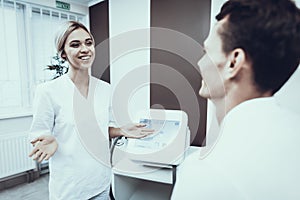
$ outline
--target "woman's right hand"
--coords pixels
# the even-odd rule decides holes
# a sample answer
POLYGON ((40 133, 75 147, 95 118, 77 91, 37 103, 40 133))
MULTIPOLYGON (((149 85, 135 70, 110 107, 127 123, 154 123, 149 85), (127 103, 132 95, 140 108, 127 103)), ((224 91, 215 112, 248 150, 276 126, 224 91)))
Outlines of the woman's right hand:
POLYGON ((44 160, 48 160, 56 151, 58 147, 58 144, 54 136, 50 135, 43 135, 41 136, 40 136, 31 141, 31 143, 34 147, 34 148, 29 155, 29 157, 32 157, 34 155, 33 159, 39 161, 37 162, 41 162, 44 160))

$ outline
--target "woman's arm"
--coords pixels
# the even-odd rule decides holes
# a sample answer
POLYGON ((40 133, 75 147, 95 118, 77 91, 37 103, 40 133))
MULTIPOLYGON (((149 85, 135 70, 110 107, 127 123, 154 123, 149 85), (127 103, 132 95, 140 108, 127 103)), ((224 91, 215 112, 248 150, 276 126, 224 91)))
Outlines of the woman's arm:
POLYGON ((58 147, 58 144, 55 138, 52 134, 52 132, 54 125, 54 109, 51 100, 51 96, 47 93, 45 85, 41 85, 37 87, 33 103, 33 118, 31 126, 29 132, 29 140, 34 147, 34 148, 29 155, 31 157, 41 163, 44 159, 49 159, 56 151, 58 147))

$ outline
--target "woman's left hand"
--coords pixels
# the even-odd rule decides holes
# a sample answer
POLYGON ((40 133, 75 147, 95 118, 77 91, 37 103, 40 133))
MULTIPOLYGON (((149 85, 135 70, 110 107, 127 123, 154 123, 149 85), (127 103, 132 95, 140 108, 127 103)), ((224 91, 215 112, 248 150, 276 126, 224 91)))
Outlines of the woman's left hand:
POLYGON ((146 126, 146 124, 127 124, 129 125, 122 126, 120 129, 121 132, 124 137, 131 138, 142 138, 147 136, 153 134, 155 130, 153 129, 145 128, 146 126))

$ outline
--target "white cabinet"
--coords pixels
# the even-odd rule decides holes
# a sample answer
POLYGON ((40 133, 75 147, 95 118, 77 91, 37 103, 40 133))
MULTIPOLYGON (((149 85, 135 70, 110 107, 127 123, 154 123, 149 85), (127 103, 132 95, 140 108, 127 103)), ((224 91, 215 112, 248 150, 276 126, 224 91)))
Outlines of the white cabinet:
MULTIPOLYGON (((182 165, 177 166, 153 167, 143 165, 140 163, 134 162, 129 159, 123 153, 123 157, 119 155, 119 162, 117 162, 113 168, 113 192, 116 200, 166 200, 170 199, 174 185, 176 181, 176 177, 182 165)), ((186 153, 186 157, 198 150, 199 150, 199 147, 189 147, 186 153)))
POLYGON ((116 200, 141 200, 139 199, 148 200, 165 200, 170 199, 176 176, 176 167, 165 168, 153 167, 144 166, 138 163, 134 163, 128 159, 122 159, 113 169, 113 189, 114 195, 116 200))

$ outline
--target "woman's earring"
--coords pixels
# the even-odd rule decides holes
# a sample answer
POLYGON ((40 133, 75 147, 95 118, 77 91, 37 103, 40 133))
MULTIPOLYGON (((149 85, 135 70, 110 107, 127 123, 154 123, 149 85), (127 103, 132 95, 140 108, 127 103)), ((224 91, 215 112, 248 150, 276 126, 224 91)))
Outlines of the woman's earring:
POLYGON ((61 57, 62 59, 66 61, 66 55, 62 54, 61 57))

